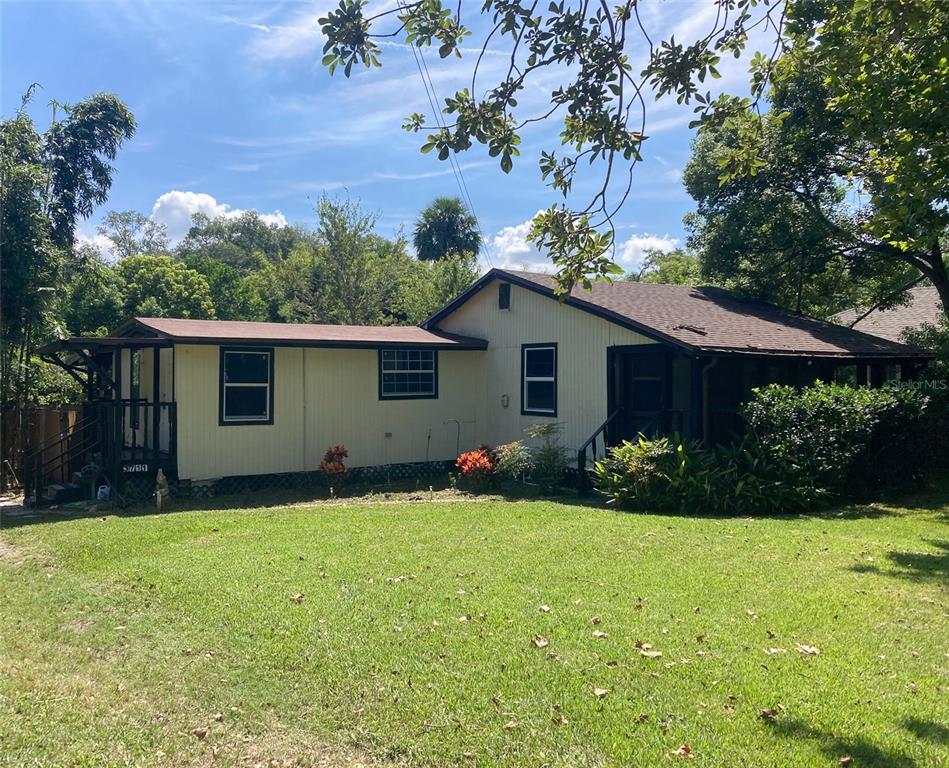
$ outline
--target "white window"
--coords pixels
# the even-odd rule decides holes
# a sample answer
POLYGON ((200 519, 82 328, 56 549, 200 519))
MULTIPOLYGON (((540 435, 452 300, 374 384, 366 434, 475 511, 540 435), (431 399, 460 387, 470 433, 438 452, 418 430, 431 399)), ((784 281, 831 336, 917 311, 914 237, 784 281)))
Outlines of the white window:
POLYGON ((557 344, 522 345, 522 414, 556 416, 557 412, 557 344))
POLYGON ((242 424, 273 424, 273 349, 221 349, 220 409, 219 423, 223 425, 242 424))
POLYGON ((435 350, 427 349, 381 349, 379 355, 379 399, 406 399, 437 398, 437 358, 435 350))

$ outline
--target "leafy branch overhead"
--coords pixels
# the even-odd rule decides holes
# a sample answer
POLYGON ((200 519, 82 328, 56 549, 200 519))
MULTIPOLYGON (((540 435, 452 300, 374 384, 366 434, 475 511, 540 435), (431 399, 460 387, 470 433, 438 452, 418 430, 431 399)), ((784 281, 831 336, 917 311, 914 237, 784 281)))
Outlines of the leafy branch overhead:
MULTIPOLYGON (((524 134, 536 124, 553 122, 559 129, 559 145, 540 149, 538 161, 542 181, 564 198, 534 219, 532 241, 554 259, 562 287, 613 274, 616 216, 629 195, 649 132, 648 109, 657 100, 671 100, 694 109, 693 128, 729 137, 716 156, 718 185, 774 173, 770 142, 793 113, 777 105, 783 88, 810 72, 826 97, 806 106, 812 122, 834 126, 832 154, 819 159, 809 171, 844 187, 852 225, 847 234, 858 247, 872 249, 876 262, 901 262, 938 287, 944 305, 949 307, 949 277, 940 241, 949 226, 949 138, 944 114, 949 84, 949 6, 942 0, 902 0, 880 4, 866 0, 708 0, 714 11, 706 28, 681 39, 673 33, 664 40, 649 27, 658 14, 640 15, 647 0, 552 2, 545 7, 539 0, 487 0, 464 15, 463 3, 444 7, 441 0, 402 1, 397 7, 372 14, 362 0, 346 0, 319 22, 326 37, 324 65, 351 73, 352 65, 381 66, 380 38, 392 38, 419 49, 436 48, 440 57, 462 56, 461 42, 476 29, 480 42, 472 59, 470 84, 445 98, 437 115, 410 114, 403 128, 426 134, 420 150, 445 160, 480 143, 507 173, 522 152, 524 134), (740 57, 752 39, 765 48, 749 57, 746 95, 712 94, 709 82, 719 77, 723 57, 740 57), (505 62, 489 83, 483 67, 487 57, 505 62)), ((660 6, 663 28, 675 28, 677 5, 660 6)), ((804 187, 790 190, 804 208, 816 209, 804 187)), ((828 134, 819 131, 803 140, 823 148, 828 134)))
MULTIPOLYGON (((441 161, 481 143, 507 174, 520 154, 524 131, 537 122, 559 120, 561 147, 541 150, 538 167, 543 181, 565 199, 536 217, 532 240, 554 258, 565 286, 585 279, 585 275, 613 275, 614 218, 628 197, 647 132, 648 105, 656 98, 673 98, 681 104, 694 104, 699 123, 725 119, 739 110, 751 110, 757 102, 716 99, 704 87, 707 80, 719 77, 718 66, 723 55, 740 56, 754 27, 768 27, 780 38, 783 15, 782 0, 728 0, 720 3, 711 27, 696 41, 653 40, 634 0, 618 4, 550 2, 546 9, 536 0, 488 0, 472 14, 486 18, 487 26, 472 66, 470 85, 445 98, 439 115, 411 114, 402 127, 411 132, 425 132, 421 152, 435 152, 441 161), (597 175, 596 192, 578 204, 570 197, 579 174, 591 166, 597 175), (483 83, 482 64, 489 52, 507 58, 501 77, 483 83), (533 94, 539 88, 545 94, 539 106, 533 94), (633 66, 638 55, 646 64, 633 66)), ((419 49, 436 48, 440 57, 462 56, 460 45, 473 32, 463 21, 463 3, 448 7, 439 0, 400 3, 398 7, 370 14, 363 0, 345 0, 319 21, 326 38, 323 63, 333 73, 338 66, 349 76, 354 65, 381 67, 380 38, 396 38, 419 49)), ((756 97, 761 98, 778 47, 757 65, 756 97)), ((738 161, 753 170, 756 158, 738 161)))

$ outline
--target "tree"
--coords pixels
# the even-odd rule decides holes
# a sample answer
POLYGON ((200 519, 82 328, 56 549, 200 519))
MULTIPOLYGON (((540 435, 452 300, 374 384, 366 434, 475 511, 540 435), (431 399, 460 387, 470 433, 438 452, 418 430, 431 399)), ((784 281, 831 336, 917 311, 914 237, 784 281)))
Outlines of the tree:
MULTIPOLYGON (((949 183, 945 120, 939 125, 940 102, 924 90, 939 92, 927 70, 940 65, 921 39, 929 24, 945 28, 949 14, 945 6, 933 7, 934 18, 926 21, 909 14, 895 44, 880 39, 894 34, 893 4, 881 4, 887 10, 870 15, 880 27, 872 30, 859 12, 848 13, 841 2, 816 5, 827 14, 811 20, 803 3, 792 6, 789 47, 771 74, 770 109, 760 117, 742 112, 703 129, 684 177, 687 189, 698 201, 698 215, 691 220, 691 245, 702 252, 704 273, 725 283, 801 311, 824 315, 855 304, 888 305, 899 301, 904 289, 925 278, 934 282, 948 307, 949 283, 941 238, 949 223, 945 202, 949 183), (865 75, 851 72, 853 83, 838 74, 865 56, 874 82, 888 81, 890 93, 872 87, 878 110, 890 115, 892 138, 877 128, 875 118, 863 113, 865 75), (907 98, 919 112, 911 115, 892 102, 907 98), (904 159, 907 152, 927 159, 913 165, 904 159), (888 48, 920 54, 885 53, 888 48)), ((907 0, 906 7, 918 10, 928 3, 907 0)))
POLYGON ((413 242, 418 259, 425 261, 436 261, 452 255, 465 254, 477 255, 481 246, 481 237, 476 219, 465 207, 462 201, 456 197, 438 197, 421 212, 413 233, 413 242))
MULTIPOLYGON (((64 277, 64 269, 72 258, 76 223, 106 199, 112 181, 112 165, 121 144, 135 132, 134 118, 124 104, 112 95, 99 94, 75 105, 56 105, 51 126, 41 135, 26 111, 35 86, 28 91, 16 116, 0 121, 0 334, 4 340, 0 357, 0 388, 4 405, 23 413, 23 406, 31 396, 31 373, 34 347, 58 327, 53 312, 64 277)), ((20 426, 13 432, 4 429, 0 458, 18 460, 20 426)))
POLYGON ((637 282, 660 284, 695 285, 703 284, 700 258, 694 253, 683 248, 679 248, 666 252, 654 249, 646 252, 641 268, 626 275, 625 279, 630 281, 637 282))
POLYGON ((816 267, 797 270, 803 284, 811 272, 821 273, 820 259, 837 259, 881 307, 900 299, 901 290, 925 278, 936 287, 944 307, 949 311, 949 275, 943 241, 949 228, 949 129, 944 110, 949 94, 949 62, 944 43, 949 35, 949 6, 936 0, 905 0, 883 3, 825 0, 821 2, 795 2, 789 6, 785 53, 769 68, 761 56, 753 62, 754 77, 771 82, 771 108, 761 115, 741 108, 741 100, 722 100, 734 110, 706 129, 729 137, 718 145, 718 183, 727 188, 744 177, 764 176, 768 191, 782 200, 786 225, 815 227, 822 244, 816 267))
POLYGON ((201 274, 169 256, 152 256, 140 255, 127 258, 118 264, 116 268, 125 283, 125 299, 123 308, 127 316, 149 316, 206 319, 215 317, 213 301, 207 279, 201 274))
POLYGON ((304 236, 291 227, 267 223, 254 211, 246 211, 235 217, 223 217, 211 218, 204 214, 195 214, 192 218, 193 223, 187 235, 177 249, 177 253, 183 257, 189 254, 198 254, 232 266, 245 273, 257 268, 261 256, 275 262, 286 258, 304 236))
POLYGON ((399 38, 418 49, 436 48, 440 57, 462 56, 461 42, 472 34, 468 22, 471 15, 484 15, 486 28, 472 62, 471 85, 448 96, 436 115, 408 115, 404 127, 411 132, 425 132, 421 152, 434 152, 443 161, 480 143, 507 174, 520 154, 523 130, 536 122, 557 120, 562 148, 544 147, 538 157, 542 179, 566 200, 536 216, 531 240, 554 259, 563 288, 593 275, 617 275, 621 271, 611 260, 614 243, 613 219, 628 196, 647 133, 647 106, 657 98, 673 98, 682 103, 697 103, 701 121, 719 111, 710 93, 699 91, 707 77, 716 78, 720 56, 741 54, 754 27, 781 31, 783 0, 735 0, 718 4, 715 18, 692 38, 660 40, 643 17, 635 0, 621 0, 618 5, 520 0, 487 0, 472 11, 461 3, 444 5, 441 0, 412 0, 367 16, 365 0, 345 0, 319 20, 326 40, 322 62, 331 74, 340 68, 348 78, 354 66, 379 67, 383 57, 378 38, 399 38), (493 52, 503 50, 509 63, 495 82, 485 84, 481 67, 489 44, 493 52), (591 189, 585 178, 594 173, 593 193, 576 201, 568 196, 575 190, 591 189), (644 64, 636 65, 639 51, 649 52, 644 64))
POLYGON ((125 284, 119 271, 103 261, 101 254, 89 244, 77 247, 77 259, 68 272, 57 313, 63 323, 65 335, 102 335, 114 328, 127 317, 125 313, 125 284))
POLYGON ((332 200, 325 195, 318 204, 319 225, 317 232, 321 246, 318 265, 323 306, 331 322, 364 325, 404 321, 397 308, 403 283, 400 277, 410 258, 406 252, 404 239, 389 241, 375 234, 374 229, 380 214, 364 211, 357 202, 348 199, 332 200))
POLYGON ((187 267, 204 276, 208 284, 216 318, 223 320, 267 321, 266 305, 262 299, 255 284, 234 267, 199 254, 190 254, 181 261, 187 267))
POLYGON ((152 255, 166 254, 170 251, 166 226, 137 211, 128 210, 126 211, 112 211, 107 214, 102 225, 96 228, 98 233, 108 238, 112 244, 112 255, 119 260, 135 255, 145 254, 152 255))

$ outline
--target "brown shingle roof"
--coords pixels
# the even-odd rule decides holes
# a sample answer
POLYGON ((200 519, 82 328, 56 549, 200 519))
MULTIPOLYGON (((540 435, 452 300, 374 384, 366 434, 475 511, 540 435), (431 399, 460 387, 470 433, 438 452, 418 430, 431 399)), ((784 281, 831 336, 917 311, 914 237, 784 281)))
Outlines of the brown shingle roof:
POLYGON ((174 341, 184 342, 277 344, 352 347, 377 347, 386 345, 470 349, 485 349, 487 341, 410 326, 360 326, 179 319, 138 317, 124 327, 125 331, 149 331, 174 341))
MULTIPOLYGON (((928 356, 922 350, 855 331, 834 324, 803 317, 764 302, 743 299, 728 291, 718 288, 651 284, 617 281, 613 283, 596 282, 590 291, 576 286, 565 302, 647 335, 692 350, 704 352, 716 351, 751 354, 868 358, 899 358, 928 356)), ((553 296, 555 284, 552 276, 529 272, 495 269, 484 276, 472 290, 476 290, 495 279, 505 280, 553 296)), ((428 320, 426 325, 434 324, 467 299, 468 293, 428 320)))
MULTIPOLYGON (((910 296, 908 304, 885 310, 875 310, 852 326, 854 329, 893 341, 901 341, 905 330, 918 328, 925 324, 936 324, 942 315, 942 306, 935 287, 917 287, 909 291, 910 296)), ((834 316, 835 322, 849 327, 865 310, 852 308, 834 316)))

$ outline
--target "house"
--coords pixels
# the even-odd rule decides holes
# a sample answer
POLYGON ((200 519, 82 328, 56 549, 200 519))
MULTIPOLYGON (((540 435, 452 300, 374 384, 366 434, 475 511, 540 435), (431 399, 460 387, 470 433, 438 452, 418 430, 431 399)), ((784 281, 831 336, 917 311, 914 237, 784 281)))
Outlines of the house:
POLYGON ((917 329, 927 324, 936 325, 945 315, 936 287, 922 286, 908 290, 908 303, 888 309, 873 309, 869 311, 858 308, 839 313, 832 318, 836 323, 889 340, 898 342, 903 341, 905 332, 917 329))
POLYGON ((158 467, 183 482, 316 472, 327 447, 344 443, 353 468, 440 466, 481 442, 494 445, 525 438, 525 427, 542 420, 563 425, 562 442, 582 464, 606 446, 640 434, 674 433, 714 441, 726 440, 738 425, 738 409, 753 387, 774 381, 801 385, 833 378, 849 367, 862 381, 876 386, 891 376, 913 377, 928 357, 919 349, 739 298, 722 289, 616 282, 558 297, 551 276, 495 268, 418 327, 368 327, 134 318, 107 337, 73 338, 47 345, 41 352, 85 384, 88 399, 75 452, 97 457, 118 486, 131 477, 152 478, 158 467))

